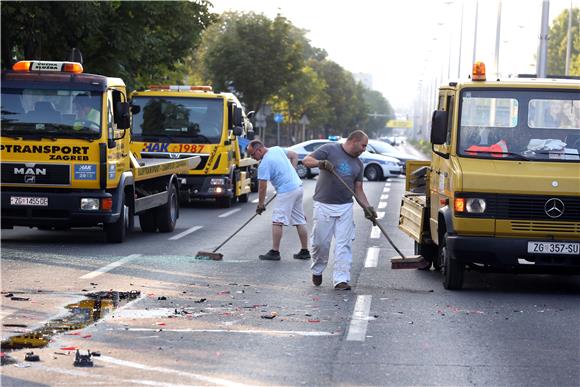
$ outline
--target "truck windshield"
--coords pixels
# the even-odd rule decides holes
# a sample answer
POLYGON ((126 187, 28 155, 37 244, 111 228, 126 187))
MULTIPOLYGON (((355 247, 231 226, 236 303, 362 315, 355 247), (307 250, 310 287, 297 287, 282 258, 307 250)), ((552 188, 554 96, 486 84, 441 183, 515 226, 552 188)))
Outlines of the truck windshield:
POLYGON ((154 141, 169 143, 200 143, 217 144, 221 140, 224 116, 224 103, 223 99, 168 97, 134 97, 132 103, 140 108, 138 112, 133 115, 132 135, 134 140, 141 141, 154 141))
POLYGON ((458 145, 458 154, 466 157, 523 160, 580 162, 580 100, 577 92, 541 91, 528 89, 524 91, 512 90, 464 90, 461 96, 459 120, 458 145))
POLYGON ((46 137, 53 138, 78 138, 95 139, 100 137, 101 129, 101 108, 102 100, 99 92, 79 90, 32 89, 2 88, 1 99, 1 130, 3 136, 8 136, 30 138, 46 137))

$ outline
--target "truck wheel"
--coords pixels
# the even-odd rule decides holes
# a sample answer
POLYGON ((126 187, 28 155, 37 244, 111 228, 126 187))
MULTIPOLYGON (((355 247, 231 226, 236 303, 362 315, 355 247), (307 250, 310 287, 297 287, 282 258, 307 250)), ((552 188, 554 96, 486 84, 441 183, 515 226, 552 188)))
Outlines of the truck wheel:
POLYGON ((156 210, 157 225, 160 232, 165 232, 163 233, 172 232, 175 228, 179 212, 178 195, 175 188, 175 184, 170 184, 169 187, 168 198, 168 202, 164 205, 160 207, 156 210))
POLYGON ((232 196, 232 198, 228 197, 218 197, 217 199, 216 197, 216 202, 219 208, 228 208, 232 207, 234 199, 232 196))
POLYGON ((238 197, 238 201, 241 203, 247 203, 249 199, 249 197, 247 193, 245 194, 243 194, 238 197))
POLYGON ((457 290, 461 289, 463 285, 464 271, 464 264, 454 259, 451 259, 446 244, 447 235, 446 233, 439 246, 439 256, 442 263, 443 279, 443 284, 445 289, 452 290, 457 290))
POLYGON ((296 171, 298 175, 301 179, 307 178, 309 174, 308 168, 301 163, 298 163, 296 169, 296 171))
POLYGON ((376 165, 368 165, 364 172, 364 176, 370 181, 380 181, 383 177, 382 170, 376 165))
POLYGON ((122 243, 125 239, 130 224, 129 220, 129 216, 130 209, 128 205, 125 200, 125 194, 122 195, 123 204, 120 215, 117 221, 113 223, 106 223, 104 227, 107 242, 112 243, 122 243))
POLYGON ((139 214, 139 219, 141 230, 144 232, 150 232, 148 233, 156 232, 157 230, 156 218, 156 214, 154 210, 148 210, 139 214))
POLYGON ((419 270, 422 270, 429 271, 431 267, 431 265, 434 261, 434 257, 435 259, 438 251, 433 252, 434 248, 433 250, 432 246, 426 245, 421 244, 415 241, 414 244, 414 254, 417 255, 421 255, 425 260, 429 262, 428 266, 419 268, 419 270))

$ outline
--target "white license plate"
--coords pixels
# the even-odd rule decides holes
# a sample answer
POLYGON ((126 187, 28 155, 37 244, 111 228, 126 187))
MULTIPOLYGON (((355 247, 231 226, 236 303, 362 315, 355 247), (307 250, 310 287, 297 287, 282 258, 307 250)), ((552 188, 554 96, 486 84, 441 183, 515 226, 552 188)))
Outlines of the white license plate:
POLYGON ((10 205, 31 206, 48 206, 48 198, 46 197, 25 197, 14 196, 10 197, 10 205))
POLYGON ((562 242, 528 242, 528 253, 535 254, 563 254, 576 255, 580 254, 580 243, 562 242))

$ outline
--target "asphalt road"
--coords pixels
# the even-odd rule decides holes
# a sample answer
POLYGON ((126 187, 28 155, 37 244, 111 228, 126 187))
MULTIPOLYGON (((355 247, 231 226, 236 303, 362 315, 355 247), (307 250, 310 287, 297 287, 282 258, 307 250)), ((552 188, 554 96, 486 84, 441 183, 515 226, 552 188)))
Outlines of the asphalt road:
MULTIPOLYGON (((143 234, 137 229, 123 245, 105 244, 99 230, 43 231, 26 229, 2 230, 2 339, 27 332, 68 313, 65 306, 86 298, 86 293, 112 290, 141 292, 139 297, 117 308, 102 319, 81 329, 54 335, 48 347, 32 350, 40 356, 40 362, 23 362, 25 349, 8 353, 17 363, 1 366, 2 386, 79 385, 345 385, 580 386, 580 277, 467 273, 463 291, 444 291, 439 272, 390 269, 390 259, 396 253, 356 208, 352 291, 334 291, 327 268, 321 288, 312 286, 308 262, 291 258, 300 248, 295 230, 285 230, 279 262, 261 262, 256 257, 271 248, 270 210, 255 219, 220 250, 224 255, 224 261, 195 260, 198 251, 211 251, 254 214, 255 205, 251 202, 220 210, 208 205, 193 205, 182 208, 177 230, 171 234, 143 234), (90 368, 74 367, 74 348, 101 352, 90 368)), ((397 229, 398 211, 404 179, 393 179, 386 182, 364 182, 367 195, 383 217, 382 223, 404 253, 412 254, 412 241, 397 229)), ((305 207, 308 218, 312 213, 312 197, 315 181, 305 180, 305 207)))

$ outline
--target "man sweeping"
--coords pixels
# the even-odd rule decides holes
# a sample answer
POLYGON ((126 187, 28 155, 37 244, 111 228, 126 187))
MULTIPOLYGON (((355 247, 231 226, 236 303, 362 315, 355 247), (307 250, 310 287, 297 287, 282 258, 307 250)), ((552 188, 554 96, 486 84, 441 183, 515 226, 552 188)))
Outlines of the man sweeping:
POLYGON ((295 226, 297 230, 302 249, 294 255, 294 259, 310 259, 310 254, 308 248, 308 234, 305 226, 306 222, 303 207, 303 191, 302 182, 295 169, 297 162, 297 153, 277 146, 267 148, 260 140, 252 140, 247 147, 247 153, 256 160, 260 161, 258 168, 258 177, 259 183, 257 213, 262 214, 265 210, 265 200, 268 180, 276 188, 277 194, 272 215, 272 249, 265 254, 259 255, 259 259, 277 261, 281 259, 280 251, 280 244, 283 233, 283 226, 295 226))

